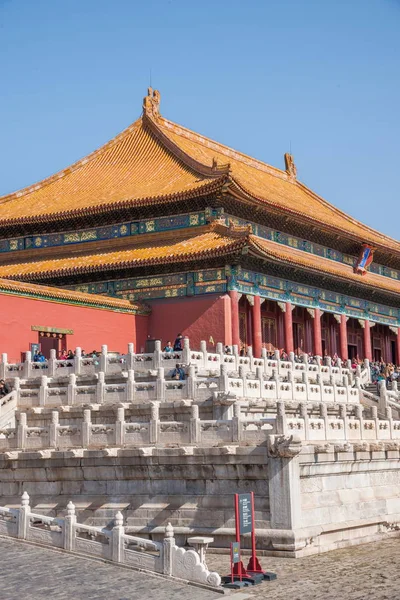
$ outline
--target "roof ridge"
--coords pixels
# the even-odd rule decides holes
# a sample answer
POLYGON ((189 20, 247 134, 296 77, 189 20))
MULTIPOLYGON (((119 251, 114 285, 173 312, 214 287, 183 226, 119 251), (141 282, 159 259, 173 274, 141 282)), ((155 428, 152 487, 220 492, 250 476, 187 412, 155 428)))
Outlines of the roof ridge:
POLYGON ((185 165, 198 174, 202 175, 203 177, 216 178, 220 177, 222 175, 229 175, 230 171, 230 164, 218 166, 217 162, 213 161, 211 166, 200 162, 185 152, 174 143, 162 130, 159 125, 160 117, 144 112, 143 117, 145 124, 148 124, 151 131, 167 150, 172 153, 175 157, 185 165))
POLYGON ((394 238, 374 229, 343 211, 306 186, 305 184, 299 181, 296 181, 297 185, 303 189, 309 194, 326 206, 332 209, 337 213, 344 217, 354 224, 361 226, 369 231, 375 235, 379 235, 379 236, 397 244, 400 251, 400 242, 394 238))
POLYGON ((162 123, 168 129, 174 130, 176 134, 199 143, 206 147, 211 148, 214 146, 216 151, 219 151, 229 157, 229 156, 246 164, 262 171, 278 177, 287 181, 291 181, 290 176, 289 178, 287 172, 258 159, 254 158, 231 147, 211 139, 192 130, 163 117, 159 116, 156 121, 162 123))

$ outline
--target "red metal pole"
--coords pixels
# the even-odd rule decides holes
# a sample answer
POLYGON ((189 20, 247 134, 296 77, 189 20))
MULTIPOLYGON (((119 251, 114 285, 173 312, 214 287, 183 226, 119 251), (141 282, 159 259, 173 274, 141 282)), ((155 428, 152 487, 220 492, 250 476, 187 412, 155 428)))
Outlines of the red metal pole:
POLYGON ((253 572, 263 572, 263 571, 256 555, 256 548, 255 525, 255 509, 254 496, 254 492, 251 492, 251 499, 252 521, 252 531, 251 535, 252 541, 252 554, 248 563, 247 570, 253 572))

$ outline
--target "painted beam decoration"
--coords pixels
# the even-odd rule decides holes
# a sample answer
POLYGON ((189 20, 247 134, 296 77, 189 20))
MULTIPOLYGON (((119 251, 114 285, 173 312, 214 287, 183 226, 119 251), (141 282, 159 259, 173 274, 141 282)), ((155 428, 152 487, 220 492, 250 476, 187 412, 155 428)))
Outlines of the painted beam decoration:
MULTIPOLYGON (((40 235, 0 240, 0 253, 14 252, 24 250, 39 250, 44 248, 82 244, 90 242, 135 237, 145 234, 199 227, 204 225, 212 219, 223 218, 227 226, 231 223, 239 226, 251 225, 253 235, 318 256, 348 265, 354 268, 366 269, 368 267, 371 272, 400 281, 400 271, 386 266, 373 263, 373 248, 367 244, 363 245, 359 258, 341 252, 301 238, 281 232, 259 224, 242 219, 226 213, 222 208, 208 208, 204 210, 195 212, 122 223, 91 229, 86 229, 70 232, 51 233, 40 235)), ((366 273, 362 269, 361 274, 366 273)))
POLYGON ((319 308, 324 311, 361 319, 369 319, 375 322, 392 326, 400 326, 400 309, 322 289, 245 269, 240 266, 227 265, 223 268, 209 269, 177 274, 166 274, 147 277, 139 277, 113 281, 83 284, 68 287, 82 292, 108 295, 132 301, 143 301, 155 299, 172 298, 210 294, 223 294, 230 290, 235 290, 241 293, 251 295, 257 294, 266 299, 287 302, 308 308, 319 308))
POLYGON ((354 272, 362 275, 366 274, 368 268, 373 260, 374 248, 368 244, 363 244, 361 248, 360 254, 354 268, 354 272))

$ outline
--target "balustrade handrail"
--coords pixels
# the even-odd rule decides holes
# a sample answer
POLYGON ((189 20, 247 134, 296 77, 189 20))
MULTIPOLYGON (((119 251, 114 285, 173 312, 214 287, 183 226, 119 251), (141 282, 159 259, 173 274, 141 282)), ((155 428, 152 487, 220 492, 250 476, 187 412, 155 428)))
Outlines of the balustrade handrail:
POLYGON ((171 577, 176 577, 218 589, 221 584, 221 578, 217 573, 209 571, 206 566, 204 556, 204 547, 202 555, 193 549, 178 548, 175 542, 173 529, 171 523, 167 525, 163 542, 156 542, 129 535, 123 524, 123 516, 120 511, 115 515, 114 524, 111 529, 87 525, 77 522, 74 505, 70 501, 67 506, 67 515, 61 519, 38 514, 31 511, 28 494, 24 492, 21 499, 21 506, 17 509, 10 509, 6 507, 0 507, 0 515, 6 518, 0 518, 0 534, 46 546, 53 546, 85 556, 96 556, 113 562, 162 574, 171 577), (107 543, 85 539, 78 535, 81 530, 107 538, 107 543), (59 531, 45 531, 31 522, 35 519, 44 524, 58 523, 59 531), (130 542, 143 548, 140 553, 125 546, 130 542), (147 546, 157 551, 158 555, 146 551, 147 546), (10 514, 14 517, 14 521, 6 520, 10 514), (188 552, 187 561, 185 556, 188 552))

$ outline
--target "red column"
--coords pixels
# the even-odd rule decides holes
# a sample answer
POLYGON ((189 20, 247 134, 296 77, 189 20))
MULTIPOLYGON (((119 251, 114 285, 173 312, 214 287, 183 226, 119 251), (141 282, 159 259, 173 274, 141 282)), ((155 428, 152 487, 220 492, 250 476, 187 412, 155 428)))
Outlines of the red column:
POLYGON ((232 344, 237 346, 240 351, 240 343, 239 320, 239 296, 237 291, 229 291, 229 295, 231 299, 231 317, 232 339, 232 344))
POLYGON ((370 321, 365 319, 364 324, 364 358, 366 358, 371 361, 372 361, 372 349, 371 342, 370 321))
POLYGON ((294 350, 293 332, 292 313, 292 306, 290 302, 286 302, 285 305, 284 319, 285 337, 285 349, 287 353, 293 352, 294 350))
POLYGON ((321 324, 321 310, 318 308, 314 308, 315 314, 313 321, 313 331, 314 351, 317 356, 322 356, 322 347, 321 324))
POLYGON ((343 361, 348 359, 348 350, 347 327, 347 318, 346 316, 342 314, 341 316, 340 323, 340 357, 343 361))
POLYGON ((400 365, 400 327, 398 327, 398 332, 396 338, 396 364, 399 365, 400 365))
POLYGON ((259 358, 261 357, 262 341, 261 318, 261 300, 259 295, 253 296, 252 313, 252 340, 253 356, 259 358))

